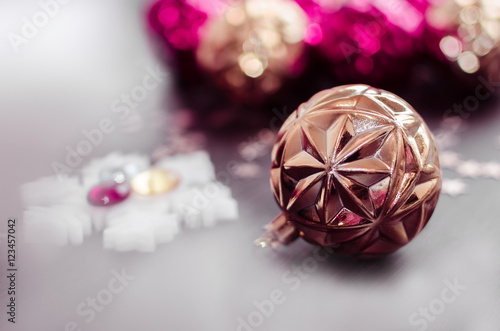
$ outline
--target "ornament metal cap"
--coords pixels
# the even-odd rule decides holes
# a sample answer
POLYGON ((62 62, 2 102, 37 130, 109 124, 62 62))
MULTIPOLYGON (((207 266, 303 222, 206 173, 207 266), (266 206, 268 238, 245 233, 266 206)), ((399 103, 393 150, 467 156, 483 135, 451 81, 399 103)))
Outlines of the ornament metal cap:
POLYGON ((280 244, 288 244, 300 236, 310 243, 331 247, 341 255, 369 258, 392 253, 413 239, 423 228, 430 218, 437 203, 441 187, 441 174, 437 151, 432 134, 423 120, 409 104, 394 94, 365 85, 345 85, 319 92, 290 115, 280 130, 272 152, 271 187, 282 212, 268 227, 265 235, 256 241, 256 245, 276 247, 280 244))

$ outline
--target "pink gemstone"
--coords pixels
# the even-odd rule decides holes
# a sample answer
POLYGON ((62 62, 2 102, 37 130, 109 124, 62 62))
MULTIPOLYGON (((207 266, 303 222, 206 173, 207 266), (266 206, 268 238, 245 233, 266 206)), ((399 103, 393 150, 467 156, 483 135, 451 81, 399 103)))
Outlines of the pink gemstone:
POLYGON ((123 183, 108 182, 104 183, 101 183, 93 187, 89 192, 87 198, 90 204, 97 206, 106 206, 113 205, 119 203, 123 201, 130 195, 131 189, 130 184, 127 182, 123 183))

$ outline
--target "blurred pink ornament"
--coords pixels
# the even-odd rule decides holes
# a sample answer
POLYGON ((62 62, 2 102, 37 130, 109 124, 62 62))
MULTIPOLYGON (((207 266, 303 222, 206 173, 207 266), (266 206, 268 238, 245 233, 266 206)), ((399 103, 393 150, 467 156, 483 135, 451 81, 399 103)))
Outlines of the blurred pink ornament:
POLYGON ((306 34, 306 42, 312 45, 317 45, 321 54, 331 65, 331 69, 341 81, 354 82, 364 81, 377 82, 388 80, 394 77, 404 77, 410 68, 411 62, 421 49, 424 27, 424 14, 428 4, 427 0, 395 0, 391 1, 379 0, 295 0, 308 14, 313 23, 308 28, 306 34))
POLYGON ((195 48, 198 44, 199 39, 198 34, 199 28, 204 24, 208 17, 208 13, 192 5, 188 1, 180 0, 160 0, 153 5, 149 12, 149 22, 152 29, 164 38, 169 45, 175 49, 184 50, 189 50, 195 48))

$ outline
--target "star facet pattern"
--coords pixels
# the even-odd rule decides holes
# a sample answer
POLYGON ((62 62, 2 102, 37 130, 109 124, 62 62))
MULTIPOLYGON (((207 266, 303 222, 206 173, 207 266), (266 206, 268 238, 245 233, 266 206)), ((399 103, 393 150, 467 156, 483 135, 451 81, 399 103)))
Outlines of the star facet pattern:
POLYGON ((272 154, 271 184, 275 197, 285 214, 300 229, 303 239, 326 246, 335 245, 339 251, 351 255, 377 255, 392 252, 410 241, 423 227, 429 219, 436 204, 441 185, 439 162, 433 138, 424 122, 409 104, 393 94, 364 85, 350 85, 320 92, 298 108, 285 122, 279 133, 272 154))

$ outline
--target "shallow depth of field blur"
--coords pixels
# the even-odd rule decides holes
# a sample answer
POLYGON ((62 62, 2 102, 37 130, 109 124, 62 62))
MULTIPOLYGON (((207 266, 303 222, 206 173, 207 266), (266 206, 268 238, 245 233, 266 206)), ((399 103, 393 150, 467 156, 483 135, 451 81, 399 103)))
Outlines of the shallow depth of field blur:
POLYGON ((0 2, 0 313, 0 330, 240 330, 381 330, 497 331, 500 327, 500 243, 500 203, 500 5, 498 0, 203 0, 70 0, 24 0, 0 2), (437 140, 444 184, 437 208, 425 229, 406 246, 380 261, 340 258, 301 240, 277 249, 255 247, 253 243, 280 211, 269 185, 271 153, 280 126, 298 106, 320 90, 351 83, 371 85, 397 94, 418 110, 437 140), (149 171, 155 167, 174 171, 169 173, 149 171), (146 170, 142 178, 127 181, 146 170))

